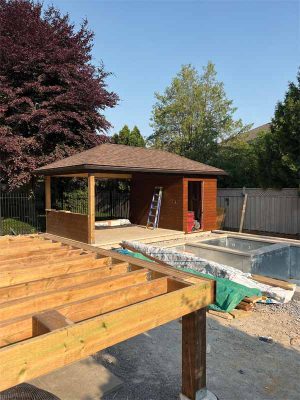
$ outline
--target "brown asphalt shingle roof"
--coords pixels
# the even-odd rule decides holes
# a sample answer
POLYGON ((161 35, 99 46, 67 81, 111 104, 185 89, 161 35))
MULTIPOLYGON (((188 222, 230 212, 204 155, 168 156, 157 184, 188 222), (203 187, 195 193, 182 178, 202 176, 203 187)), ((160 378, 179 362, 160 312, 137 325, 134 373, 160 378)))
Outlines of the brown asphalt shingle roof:
POLYGON ((40 174, 61 173, 74 171, 75 172, 84 172, 102 170, 126 171, 157 172, 188 174, 223 175, 226 173, 223 170, 185 158, 175 154, 160 150, 113 144, 103 144, 61 160, 44 166, 35 170, 35 174, 40 174))

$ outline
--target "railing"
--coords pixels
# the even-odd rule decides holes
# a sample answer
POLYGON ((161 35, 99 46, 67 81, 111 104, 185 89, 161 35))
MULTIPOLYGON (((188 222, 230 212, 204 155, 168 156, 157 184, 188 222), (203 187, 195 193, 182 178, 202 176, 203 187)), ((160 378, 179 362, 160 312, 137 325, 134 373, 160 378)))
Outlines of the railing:
MULTIPOLYGON (((3 235, 27 234, 45 231, 45 205, 43 181, 40 186, 36 188, 35 192, 27 189, 25 190, 8 192, 0 188, 0 236, 3 235)), ((114 189, 109 189, 99 190, 96 195, 95 204, 95 212, 96 220, 119 218, 129 218, 129 210, 130 204, 129 191, 121 191, 114 189)), ((53 201, 52 207, 59 210, 63 210, 81 214, 87 214, 87 194, 83 191, 75 192, 66 193, 58 197, 57 201, 53 201)))

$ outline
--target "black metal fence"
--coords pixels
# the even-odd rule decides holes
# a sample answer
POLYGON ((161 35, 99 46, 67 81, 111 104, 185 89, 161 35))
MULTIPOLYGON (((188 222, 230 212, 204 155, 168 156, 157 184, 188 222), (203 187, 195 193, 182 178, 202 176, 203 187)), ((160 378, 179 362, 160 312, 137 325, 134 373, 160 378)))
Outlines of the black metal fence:
MULTIPOLYGON (((8 192, 0 187, 0 235, 26 234, 45 231, 45 208, 44 189, 43 182, 36 187, 34 191, 27 189, 19 191, 8 192)), ((130 203, 129 195, 129 190, 120 190, 117 186, 113 186, 100 188, 96 191, 95 208, 95 212, 96 220, 123 218, 129 219, 130 203)), ((52 207, 56 209, 63 210, 85 214, 88 212, 87 191, 83 189, 59 193, 54 193, 52 203, 52 207)))
POLYGON ((45 216, 44 205, 41 205, 41 201, 35 192, 29 190, 23 191, 19 191, 7 192, 0 188, 0 235, 8 235, 36 233, 45 229, 45 216))

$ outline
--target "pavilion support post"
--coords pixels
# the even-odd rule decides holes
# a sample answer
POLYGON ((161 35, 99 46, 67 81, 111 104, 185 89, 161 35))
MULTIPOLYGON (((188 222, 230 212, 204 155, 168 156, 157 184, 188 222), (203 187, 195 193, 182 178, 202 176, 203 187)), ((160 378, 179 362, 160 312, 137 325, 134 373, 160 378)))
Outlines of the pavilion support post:
POLYGON ((88 222, 89 225, 88 230, 88 243, 91 244, 95 243, 95 176, 93 175, 88 175, 88 217, 89 215, 88 222))
POLYGON ((212 400, 217 398, 212 393, 207 390, 206 385, 206 307, 182 317, 182 392, 180 396, 181 400, 212 400))
POLYGON ((45 206, 46 210, 49 209, 51 209, 51 176, 45 176, 45 206))

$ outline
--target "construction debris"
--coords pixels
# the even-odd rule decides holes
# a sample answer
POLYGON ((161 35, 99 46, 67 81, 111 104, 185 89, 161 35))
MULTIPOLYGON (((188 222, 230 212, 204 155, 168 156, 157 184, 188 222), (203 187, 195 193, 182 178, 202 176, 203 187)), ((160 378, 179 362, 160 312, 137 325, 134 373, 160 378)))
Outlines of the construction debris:
POLYGON ((184 254, 177 250, 158 247, 148 245, 138 242, 122 241, 122 247, 138 252, 149 258, 174 267, 178 269, 195 271, 195 273, 206 274, 210 275, 214 277, 224 278, 249 288, 258 289, 266 296, 278 302, 283 303, 289 302, 292 298, 295 291, 295 287, 289 287, 288 290, 281 287, 274 287, 269 284, 261 283, 253 279, 250 273, 245 273, 235 268, 198 257, 191 254, 184 254))

